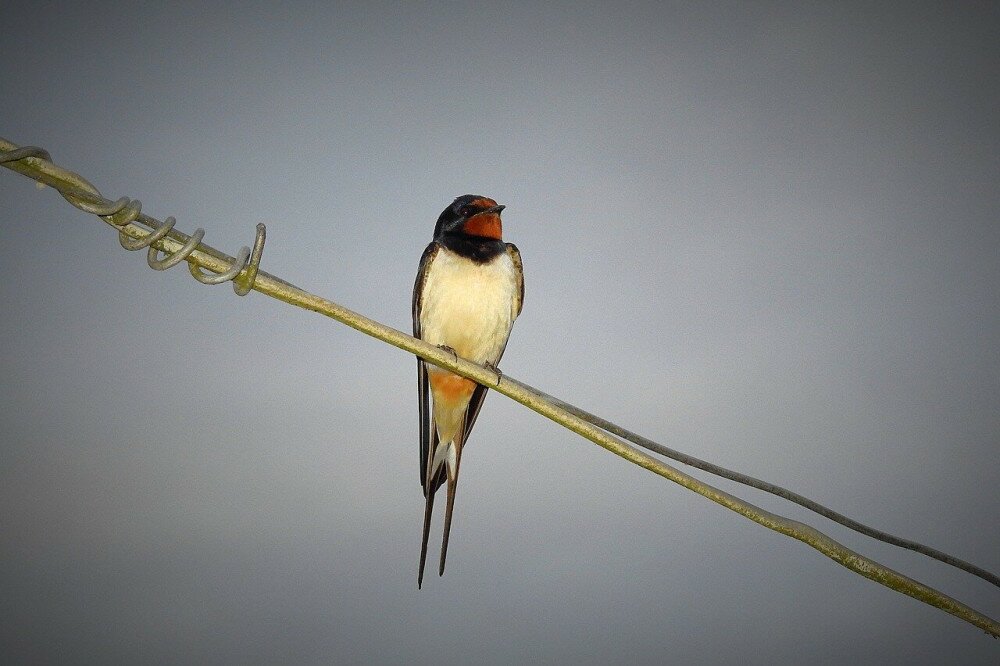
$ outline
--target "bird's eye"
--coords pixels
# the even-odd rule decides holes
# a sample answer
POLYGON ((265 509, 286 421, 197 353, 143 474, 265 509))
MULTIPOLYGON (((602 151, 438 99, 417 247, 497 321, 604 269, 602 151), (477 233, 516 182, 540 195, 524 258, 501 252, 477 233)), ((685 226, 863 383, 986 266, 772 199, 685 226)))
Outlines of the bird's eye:
POLYGON ((473 215, 476 211, 476 207, 469 205, 465 205, 459 210, 460 214, 464 217, 469 217, 473 215))

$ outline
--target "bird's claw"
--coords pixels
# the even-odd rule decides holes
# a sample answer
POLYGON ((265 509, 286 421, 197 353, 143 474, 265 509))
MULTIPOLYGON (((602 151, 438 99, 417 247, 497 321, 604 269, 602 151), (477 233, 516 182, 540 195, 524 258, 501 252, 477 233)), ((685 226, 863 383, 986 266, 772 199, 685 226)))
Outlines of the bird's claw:
POLYGON ((444 351, 450 353, 454 358, 456 362, 459 358, 455 349, 447 345, 436 345, 444 351))
POLYGON ((499 387, 502 379, 503 375, 502 371, 493 363, 488 362, 484 364, 486 368, 496 373, 497 375, 496 386, 499 387))

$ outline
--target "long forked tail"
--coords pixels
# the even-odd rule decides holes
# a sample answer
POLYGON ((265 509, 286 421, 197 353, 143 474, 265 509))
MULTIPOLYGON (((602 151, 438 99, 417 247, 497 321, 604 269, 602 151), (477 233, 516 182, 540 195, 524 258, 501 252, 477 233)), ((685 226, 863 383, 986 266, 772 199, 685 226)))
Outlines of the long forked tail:
POLYGON ((447 552, 462 448, 460 439, 456 437, 453 441, 443 447, 439 445, 428 465, 428 477, 425 486, 425 507, 418 578, 418 590, 422 587, 434 498, 436 492, 447 480, 447 498, 441 555, 438 575, 443 575, 447 552))

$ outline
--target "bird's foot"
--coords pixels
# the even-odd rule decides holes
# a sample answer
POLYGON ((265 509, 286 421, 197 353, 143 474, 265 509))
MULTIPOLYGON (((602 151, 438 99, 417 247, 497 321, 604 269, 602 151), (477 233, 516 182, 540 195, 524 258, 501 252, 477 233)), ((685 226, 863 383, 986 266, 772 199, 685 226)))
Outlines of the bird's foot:
POLYGON ((436 345, 441 349, 446 352, 450 353, 454 358, 457 361, 459 358, 455 349, 447 345, 436 345))
POLYGON ((504 374, 502 372, 497 366, 498 365, 488 362, 484 364, 486 368, 496 373, 497 375, 496 386, 499 387, 504 374))

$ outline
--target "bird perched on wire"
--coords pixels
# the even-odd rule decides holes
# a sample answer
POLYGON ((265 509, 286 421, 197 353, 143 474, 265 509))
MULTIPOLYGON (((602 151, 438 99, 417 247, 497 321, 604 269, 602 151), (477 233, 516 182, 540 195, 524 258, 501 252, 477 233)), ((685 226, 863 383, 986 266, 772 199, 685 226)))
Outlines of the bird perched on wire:
MULTIPOLYGON (((441 213, 435 226, 433 239, 422 254, 412 300, 414 336, 444 348, 469 361, 495 368, 504 352, 514 320, 521 311, 523 296, 523 274, 520 254, 516 246, 502 240, 501 206, 492 199, 477 195, 465 195, 458 198, 441 213)), ((483 403, 487 389, 467 379, 426 363, 418 358, 418 394, 420 421, 420 478, 425 498, 425 508, 417 587, 422 585, 434 496, 441 485, 447 483, 447 500, 439 569, 439 576, 444 573, 457 482, 463 449, 483 403)))

